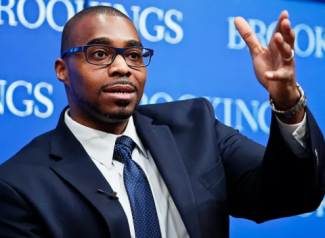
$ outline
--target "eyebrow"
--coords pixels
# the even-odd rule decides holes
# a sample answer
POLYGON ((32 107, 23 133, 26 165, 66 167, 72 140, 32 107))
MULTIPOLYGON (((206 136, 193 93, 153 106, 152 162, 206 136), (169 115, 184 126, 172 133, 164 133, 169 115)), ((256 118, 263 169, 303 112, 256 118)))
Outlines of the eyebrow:
MULTIPOLYGON (((90 40, 91 41, 87 42, 87 45, 98 44, 102 44, 111 45, 111 40, 109 38, 105 37, 99 37, 101 38, 97 38, 90 40)), ((143 47, 142 43, 140 41, 134 40, 126 40, 125 43, 125 47, 129 47, 136 46, 143 47)))
POLYGON ((126 46, 138 46, 143 47, 142 43, 140 41, 134 40, 130 40, 126 41, 126 46))
POLYGON ((109 38, 105 37, 100 37, 102 38, 97 38, 93 39, 86 43, 88 44, 85 45, 98 44, 108 44, 108 46, 111 42, 109 38))

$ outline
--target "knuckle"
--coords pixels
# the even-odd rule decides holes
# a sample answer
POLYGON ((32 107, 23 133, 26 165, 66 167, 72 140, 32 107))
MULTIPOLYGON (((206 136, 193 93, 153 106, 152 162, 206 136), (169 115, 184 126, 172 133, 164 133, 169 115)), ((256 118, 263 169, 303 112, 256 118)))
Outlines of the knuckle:
POLYGON ((291 69, 288 73, 288 78, 290 78, 290 79, 294 77, 294 73, 291 69))
POLYGON ((292 54, 292 51, 290 50, 292 50, 290 45, 286 43, 284 47, 285 51, 286 49, 287 55, 288 53, 291 57, 292 54))
POLYGON ((248 31, 248 32, 242 35, 242 38, 245 40, 253 35, 253 31, 248 31))
POLYGON ((255 45, 251 48, 251 50, 254 54, 258 54, 262 52, 263 51, 263 47, 261 45, 257 44, 255 45))
POLYGON ((294 76, 294 74, 292 70, 288 68, 289 69, 286 69, 283 73, 282 77, 285 81, 286 80, 290 81, 294 76))

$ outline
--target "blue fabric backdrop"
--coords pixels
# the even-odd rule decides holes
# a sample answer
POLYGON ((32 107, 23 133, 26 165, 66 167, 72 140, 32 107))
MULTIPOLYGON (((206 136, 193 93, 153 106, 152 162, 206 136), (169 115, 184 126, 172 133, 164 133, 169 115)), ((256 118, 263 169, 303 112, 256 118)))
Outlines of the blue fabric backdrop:
MULTIPOLYGON (((219 1, 211 0, 166 0, 162 1, 148 0, 129 1, 125 0, 90 1, 78 0, 0 0, 0 163, 11 157, 23 146, 36 136, 55 127, 60 112, 67 103, 63 85, 55 78, 54 61, 59 56, 61 32, 66 20, 85 7, 102 4, 115 7, 128 15, 133 21, 140 33, 144 46, 155 49, 153 60, 148 70, 148 79, 142 104, 163 102, 204 96, 209 99, 215 108, 216 117, 223 122, 236 128, 249 137, 263 144, 267 143, 270 119, 270 110, 267 100, 268 94, 259 84, 255 77, 248 49, 240 37, 234 25, 234 17, 240 15, 246 18, 263 44, 267 44, 275 26, 278 15, 285 9, 289 11, 292 24, 297 35, 296 48, 297 74, 298 81, 306 92, 308 103, 322 130, 325 131, 325 95, 323 91, 325 87, 324 75, 325 33, 325 5, 322 1, 236 0, 219 1)), ((252 222, 239 219, 231 219, 231 237, 298 238, 318 238, 325 237, 325 232, 323 228, 325 201, 316 212, 257 225, 252 222)))

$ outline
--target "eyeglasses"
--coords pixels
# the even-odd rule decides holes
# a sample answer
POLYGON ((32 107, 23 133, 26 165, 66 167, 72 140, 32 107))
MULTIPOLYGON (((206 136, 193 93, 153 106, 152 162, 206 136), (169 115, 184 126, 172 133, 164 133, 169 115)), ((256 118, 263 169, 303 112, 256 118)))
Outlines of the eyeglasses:
POLYGON ((62 59, 64 55, 68 54, 80 52, 84 52, 86 57, 87 62, 94 65, 104 66, 108 66, 112 64, 117 54, 121 54, 129 67, 144 67, 148 66, 150 62, 153 55, 154 51, 151 49, 140 47, 134 47, 118 48, 106 45, 86 45, 72 48, 63 52, 61 56, 62 59))

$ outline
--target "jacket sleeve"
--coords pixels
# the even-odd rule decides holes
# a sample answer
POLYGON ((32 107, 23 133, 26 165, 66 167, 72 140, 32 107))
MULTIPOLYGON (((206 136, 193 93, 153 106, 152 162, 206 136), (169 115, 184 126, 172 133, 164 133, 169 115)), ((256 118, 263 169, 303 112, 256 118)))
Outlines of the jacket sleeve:
MULTIPOLYGON (((217 144, 225 171, 228 191, 229 211, 232 216, 249 219, 259 223, 269 220, 284 217, 310 212, 316 209, 322 201, 324 194, 325 184, 324 177, 325 147, 323 135, 311 113, 307 107, 307 123, 310 134, 307 144, 307 152, 303 155, 299 155, 290 149, 282 136, 274 115, 272 115, 272 119, 269 140, 266 148, 242 135, 236 130, 221 123, 217 119, 215 122, 215 128, 217 140, 217 144)), ((214 111, 210 103, 207 103, 210 111, 214 117, 214 111)))
POLYGON ((0 179, 0 237, 31 237, 35 238, 40 237, 48 237, 51 235, 47 234, 47 235, 43 233, 42 224, 36 213, 29 204, 25 201, 23 197, 19 194, 8 184, 0 179))

